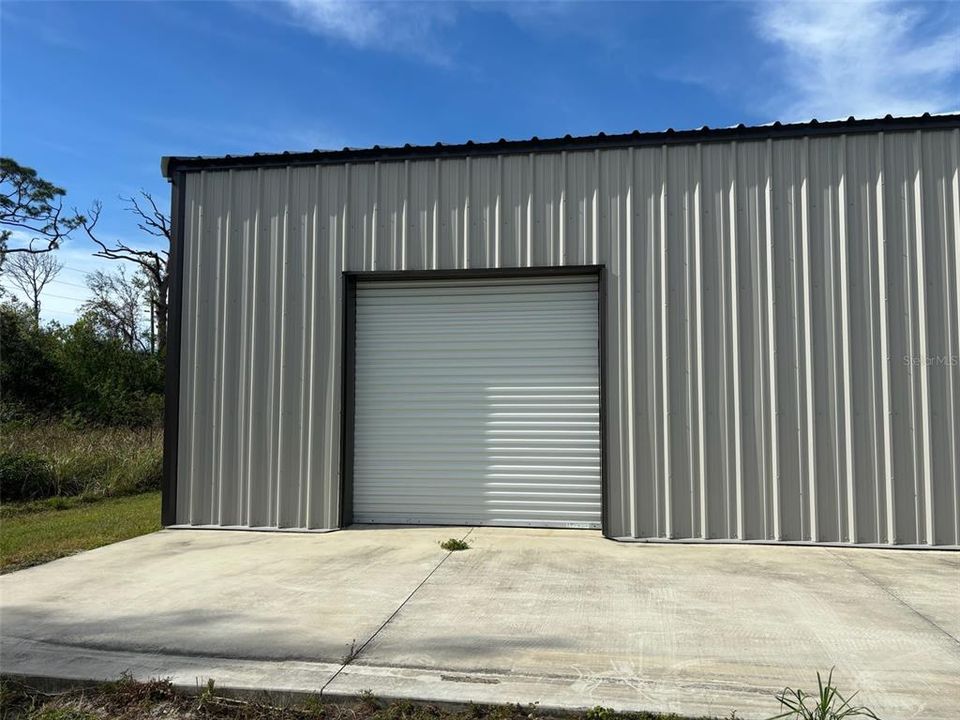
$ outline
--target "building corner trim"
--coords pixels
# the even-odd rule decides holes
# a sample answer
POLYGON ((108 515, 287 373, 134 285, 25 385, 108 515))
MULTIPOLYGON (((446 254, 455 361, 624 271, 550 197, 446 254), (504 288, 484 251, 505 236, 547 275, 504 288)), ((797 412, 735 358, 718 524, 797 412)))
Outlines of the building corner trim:
POLYGON ((172 240, 168 262, 169 280, 167 337, 165 362, 163 460, 161 486, 162 492, 161 523, 165 528, 177 524, 177 489, 181 347, 183 276, 184 257, 183 246, 185 210, 185 172, 176 172, 171 179, 171 218, 172 240))

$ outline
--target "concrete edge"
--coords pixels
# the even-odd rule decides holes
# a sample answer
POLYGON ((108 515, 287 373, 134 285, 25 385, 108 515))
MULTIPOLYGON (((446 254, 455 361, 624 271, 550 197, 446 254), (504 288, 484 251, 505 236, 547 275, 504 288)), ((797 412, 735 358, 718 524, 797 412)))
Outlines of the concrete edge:
MULTIPOLYGON (((214 693, 215 697, 251 702, 257 702, 284 707, 320 698, 319 691, 255 689, 235 686, 226 686, 216 683, 214 693)), ((51 693, 98 687, 110 681, 73 679, 58 677, 0 672, 0 679, 16 682, 30 689, 51 693)), ((434 706, 455 711, 461 711, 473 706, 497 707, 503 704, 491 703, 442 701, 375 695, 375 700, 380 703, 407 702, 422 706, 434 706)), ((324 693, 321 699, 325 702, 346 704, 364 701, 364 693, 349 694, 339 693, 324 693)), ((204 684, 190 684, 171 682, 171 687, 189 697, 199 696, 205 689, 204 684)), ((581 710, 536 704, 537 709, 559 715, 573 717, 581 710)), ((142 682, 157 678, 138 680, 142 682)))
POLYGON ((166 679, 179 691, 192 695, 201 692, 212 677, 216 695, 228 698, 290 704, 317 697, 329 702, 353 702, 370 693, 381 702, 399 701, 457 709, 471 706, 535 705, 542 712, 569 715, 599 706, 625 712, 675 713, 684 717, 729 717, 733 709, 742 720, 768 717, 774 706, 774 693, 782 689, 713 682, 684 683, 677 702, 677 683, 667 678, 642 680, 614 675, 542 676, 487 671, 467 672, 434 668, 387 667, 356 662, 350 664, 304 661, 237 659, 92 649, 0 636, 3 676, 33 687, 55 691, 115 681, 125 674, 139 681, 166 679))
MULTIPOLYGON (((573 706, 531 701, 499 699, 468 699, 448 697, 420 697, 408 692, 373 692, 368 688, 355 691, 324 692, 290 689, 256 688, 215 683, 214 697, 286 707, 316 699, 333 704, 349 704, 358 703, 372 696, 373 700, 384 705, 400 702, 421 706, 437 707, 452 711, 463 711, 473 707, 495 708, 514 705, 556 716, 574 718, 595 707, 610 707, 617 712, 645 712, 669 715, 677 720, 701 720, 705 717, 721 720, 730 716, 729 711, 721 715, 710 712, 698 712, 692 715, 648 708, 638 709, 615 704, 590 703, 573 706)), ((95 688, 112 681, 2 672, 0 678, 22 684, 28 688, 47 693, 59 693, 78 689, 95 688)), ((171 687, 189 697, 199 696, 206 688, 204 683, 198 682, 193 684, 171 681, 171 687)), ((766 718, 767 713, 743 715, 738 709, 736 716, 739 720, 766 718)), ((151 677, 133 677, 140 682, 169 678, 151 677)), ((442 681, 454 679, 446 673, 437 673, 442 681)), ((475 683, 475 679, 463 679, 463 682, 475 683)), ((522 687, 528 683, 516 683, 522 687)))

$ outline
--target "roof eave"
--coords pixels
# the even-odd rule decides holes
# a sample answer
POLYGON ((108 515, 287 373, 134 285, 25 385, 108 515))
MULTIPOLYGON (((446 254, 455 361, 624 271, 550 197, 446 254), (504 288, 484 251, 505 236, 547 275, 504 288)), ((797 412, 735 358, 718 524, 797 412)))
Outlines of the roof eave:
POLYGON ((540 139, 535 136, 531 139, 479 143, 472 141, 460 144, 389 147, 376 146, 362 149, 323 150, 212 157, 166 156, 161 159, 161 171, 169 180, 176 171, 220 170, 259 167, 279 167, 295 165, 338 164, 352 162, 396 161, 475 156, 604 149, 623 147, 792 138, 813 136, 927 129, 960 129, 960 113, 936 115, 925 113, 921 116, 862 119, 849 118, 845 120, 783 124, 779 122, 765 125, 716 128, 704 127, 692 130, 645 132, 634 131, 630 133, 612 135, 600 134, 589 136, 540 139))

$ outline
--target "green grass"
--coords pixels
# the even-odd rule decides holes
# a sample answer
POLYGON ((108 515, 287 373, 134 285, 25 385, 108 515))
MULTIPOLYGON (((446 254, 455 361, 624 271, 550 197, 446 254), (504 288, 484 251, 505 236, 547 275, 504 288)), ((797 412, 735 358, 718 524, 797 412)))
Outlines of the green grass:
POLYGON ((4 507, 0 523, 0 572, 8 572, 148 533, 160 529, 160 492, 148 492, 143 494, 97 500, 74 498, 54 498, 25 505, 4 507), (58 502, 65 504, 65 509, 52 509, 58 502))
POLYGON ((153 531, 159 530, 160 482, 162 459, 162 430, 155 428, 138 429, 83 426, 66 421, 33 419, 26 421, 7 421, 0 426, 0 560, 0 572, 8 572, 153 531))
POLYGON ((104 498, 91 495, 81 496, 56 496, 33 501, 14 503, 8 503, 0 505, 0 520, 48 511, 61 511, 95 503, 100 501, 104 498))

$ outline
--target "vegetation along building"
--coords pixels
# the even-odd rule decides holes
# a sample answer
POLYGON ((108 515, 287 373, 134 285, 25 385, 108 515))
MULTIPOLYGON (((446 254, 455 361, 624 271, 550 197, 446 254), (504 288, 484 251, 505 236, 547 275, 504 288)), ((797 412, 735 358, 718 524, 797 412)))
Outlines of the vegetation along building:
POLYGON ((909 117, 500 142, 164 160, 163 171, 172 183, 175 230, 163 520, 168 525, 328 530, 354 523, 489 524, 599 528, 610 538, 956 546, 960 527, 960 115, 909 117))

